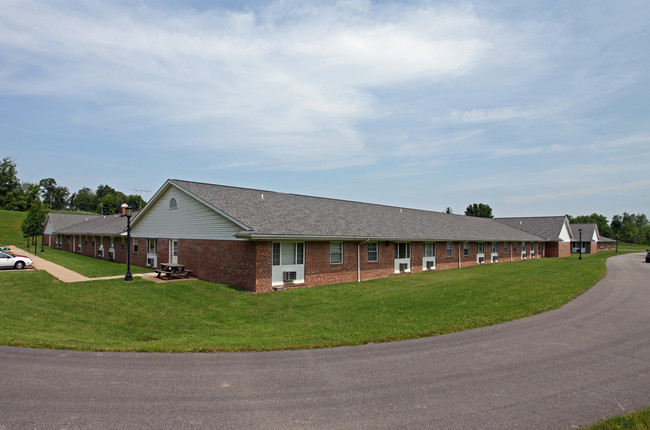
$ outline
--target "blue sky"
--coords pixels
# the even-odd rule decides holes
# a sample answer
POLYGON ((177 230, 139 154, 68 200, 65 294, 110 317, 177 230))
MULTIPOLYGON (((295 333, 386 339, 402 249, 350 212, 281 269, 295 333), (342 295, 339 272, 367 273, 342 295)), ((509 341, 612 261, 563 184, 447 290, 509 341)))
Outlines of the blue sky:
POLYGON ((496 217, 601 213, 609 217, 622 211, 650 214, 650 1, 546 1, 447 2, 437 1, 208 1, 62 1, 0 0, 0 155, 14 157, 21 181, 35 182, 50 176, 73 191, 106 183, 128 194, 139 188, 148 199, 168 177, 441 211, 450 206, 458 214, 475 201, 490 204, 496 217))

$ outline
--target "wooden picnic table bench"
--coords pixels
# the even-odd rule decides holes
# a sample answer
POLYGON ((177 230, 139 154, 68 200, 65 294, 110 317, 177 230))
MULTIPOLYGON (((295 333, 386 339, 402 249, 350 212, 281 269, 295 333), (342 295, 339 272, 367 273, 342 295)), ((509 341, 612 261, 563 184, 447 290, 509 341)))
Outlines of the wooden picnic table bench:
POLYGON ((185 265, 181 264, 173 263, 161 263, 161 269, 155 269, 154 272, 156 272, 159 279, 163 274, 168 279, 175 277, 182 278, 180 277, 188 278, 192 272, 191 270, 186 270, 185 265))

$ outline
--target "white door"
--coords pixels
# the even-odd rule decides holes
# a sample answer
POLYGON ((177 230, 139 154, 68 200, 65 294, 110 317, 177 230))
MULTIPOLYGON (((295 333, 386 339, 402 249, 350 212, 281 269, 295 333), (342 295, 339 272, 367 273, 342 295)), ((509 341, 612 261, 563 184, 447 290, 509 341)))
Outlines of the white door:
POLYGON ((178 240, 176 239, 170 239, 170 255, 169 262, 173 264, 178 264, 178 240))

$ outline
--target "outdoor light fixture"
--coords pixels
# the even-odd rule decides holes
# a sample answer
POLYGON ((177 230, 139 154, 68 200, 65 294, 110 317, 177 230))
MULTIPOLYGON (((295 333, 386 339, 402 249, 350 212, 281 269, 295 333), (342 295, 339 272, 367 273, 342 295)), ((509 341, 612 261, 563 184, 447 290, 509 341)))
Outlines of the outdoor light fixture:
POLYGON ((580 242, 579 247, 579 260, 582 260, 582 228, 579 228, 579 238, 580 242))
POLYGON ((44 251, 43 243, 44 241, 44 222, 41 222, 42 229, 41 240, 41 251, 39 252, 43 253, 44 251))
POLYGON ((133 208, 125 203, 121 205, 121 213, 120 211, 122 217, 127 216, 127 272, 125 276, 124 281, 132 281, 133 279, 132 275, 130 271, 130 219, 133 213, 133 208))

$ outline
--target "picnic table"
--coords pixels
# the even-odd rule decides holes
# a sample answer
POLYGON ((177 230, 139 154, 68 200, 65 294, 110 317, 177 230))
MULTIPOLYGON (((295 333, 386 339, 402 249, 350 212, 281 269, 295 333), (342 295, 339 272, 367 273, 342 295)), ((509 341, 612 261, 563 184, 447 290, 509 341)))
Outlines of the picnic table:
POLYGON ((161 269, 156 269, 157 277, 160 278, 163 274, 167 279, 178 278, 188 278, 192 272, 191 270, 187 270, 185 264, 171 263, 160 263, 161 269))

